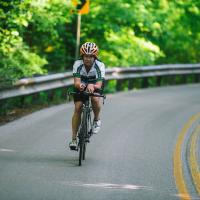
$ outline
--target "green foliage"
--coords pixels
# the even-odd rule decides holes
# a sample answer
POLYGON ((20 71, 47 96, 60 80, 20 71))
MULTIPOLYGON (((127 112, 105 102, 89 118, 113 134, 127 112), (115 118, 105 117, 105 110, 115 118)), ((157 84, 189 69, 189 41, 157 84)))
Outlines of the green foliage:
MULTIPOLYGON (((196 63, 200 62, 200 2, 196 0, 131 0, 95 0, 90 2, 90 10, 89 14, 81 16, 81 43, 88 41, 96 42, 100 49, 100 58, 108 67, 118 66, 123 67, 149 65, 164 63, 196 63)), ((30 77, 36 75, 71 70, 75 55, 77 19, 77 14, 71 12, 74 7, 70 0, 5 0, 0 0, 0 89, 12 86, 13 82, 23 77, 30 77)), ((64 89, 59 89, 54 91, 42 92, 38 94, 10 99, 6 101, 0 102, 1 106, 1 113, 5 114, 16 107, 27 107, 39 104, 46 106, 52 102, 55 103, 61 102, 66 98, 64 89)), ((120 84, 115 80, 107 82, 105 89, 106 94, 114 92, 118 89, 127 90, 130 85, 134 88, 140 88, 147 84, 152 87, 157 84, 157 79, 153 77, 144 82, 141 78, 135 79, 133 85, 125 81, 120 84)), ((161 85, 165 85, 186 82, 193 82, 198 78, 194 76, 187 77, 165 77, 161 79, 161 85)))
POLYGON ((42 74, 48 71, 55 71, 64 70, 67 61, 65 43, 66 33, 64 28, 67 22, 70 22, 70 18, 67 15, 70 9, 69 2, 67 3, 63 0, 43 1, 42 5, 41 1, 33 0, 26 0, 22 1, 18 0, 9 1, 0 1, 0 75, 1 73, 0 82, 0 88, 11 85, 15 81, 23 77, 29 77, 36 74, 42 74))
POLYGON ((101 59, 106 62, 108 66, 123 66, 127 67, 133 65, 145 65, 154 64, 157 58, 158 58, 164 55, 160 50, 158 46, 154 44, 150 41, 146 40, 144 36, 140 36, 138 33, 138 26, 143 27, 142 29, 145 32, 147 28, 142 26, 144 25, 140 19, 145 20, 143 18, 150 19, 146 17, 146 12, 144 8, 143 2, 118 0, 113 1, 109 1, 104 4, 99 0, 91 4, 91 14, 85 17, 85 22, 83 19, 83 41, 91 40, 97 31, 98 35, 93 41, 97 42, 101 50, 100 55, 101 59), (87 21, 90 21, 93 25, 91 28, 87 21))
POLYGON ((45 67, 48 71, 55 72, 62 71, 66 70, 67 63, 69 63, 71 58, 67 53, 66 42, 68 35, 71 39, 72 31, 66 32, 66 23, 70 23, 72 15, 69 14, 71 8, 70 4, 63 0, 49 0, 44 2, 43 6, 37 1, 32 1, 30 10, 32 14, 32 17, 27 27, 24 31, 23 35, 26 43, 31 49, 47 59, 49 63, 45 67))
POLYGON ((115 93, 116 91, 116 85, 117 81, 116 80, 112 80, 107 82, 106 82, 104 90, 104 93, 115 93))
POLYGON ((1 83, 9 79, 8 85, 15 81, 15 80, 25 76, 30 76, 35 73, 40 74, 44 73, 42 66, 48 62, 35 53, 30 51, 30 48, 23 42, 23 38, 21 35, 22 30, 28 25, 28 21, 31 17, 29 12, 26 11, 27 5, 29 4, 29 0, 21 2, 16 0, 14 1, 0 2, 0 13, 2 14, 0 17, 0 57, 1 55, 0 64, 0 69, 1 79, 0 86, 4 86, 6 85, 1 83))
MULTIPOLYGON (((101 0, 90 1, 90 12, 86 15, 82 15, 81 28, 81 43, 88 41, 93 41, 97 43, 100 49, 100 57, 109 67, 116 66, 124 66, 122 67, 149 65, 161 63, 196 63, 200 61, 200 1, 186 0, 171 1, 167 0, 108 0, 106 3, 101 0)), ((47 0, 43 1, 35 0, 0 0, 0 84, 0 88, 10 86, 17 79, 38 74, 43 74, 49 72, 59 72, 71 69, 74 58, 76 38, 76 28, 77 14, 72 13, 73 6, 70 0, 47 0)))
POLYGON ((106 33, 106 38, 108 42, 107 49, 108 50, 102 50, 101 54, 101 58, 107 63, 112 66, 123 66, 127 67, 133 65, 145 65, 154 64, 156 59, 159 57, 163 55, 158 46, 157 46, 153 44, 149 41, 147 41, 143 38, 139 38, 135 36, 135 33, 129 28, 125 28, 127 29, 122 29, 121 31, 116 33, 112 31, 109 32, 111 33, 106 33))
POLYGON ((6 80, 10 80, 9 84, 10 83, 11 83, 17 79, 22 78, 20 77, 30 76, 33 74, 41 74, 45 72, 42 68, 43 65, 47 63, 47 61, 36 54, 32 52, 30 52, 28 47, 23 44, 22 41, 21 37, 17 35, 17 31, 12 31, 4 30, 0 35, 0 41, 1 39, 0 48, 0 53, 1 57, 0 62, 0 72, 2 79, 1 83, 5 81, 6 80))
POLYGON ((200 58, 200 44, 200 24, 200 3, 197 1, 188 0, 188 1, 150 0, 143 0, 139 1, 135 0, 114 0, 104 3, 100 0, 96 0, 91 3, 91 11, 89 15, 83 16, 82 21, 82 42, 89 40, 91 40, 97 43, 102 51, 101 57, 106 60, 106 62, 109 66, 118 65, 130 66, 131 65, 145 65, 161 63, 194 63, 199 62, 200 58), (153 52, 151 48, 147 50, 146 46, 153 46, 153 52), (135 36, 131 36, 133 32, 135 36), (128 48, 130 52, 126 52, 128 48), (125 52, 122 56, 121 52, 125 52), (145 45, 140 45, 145 43, 145 45))

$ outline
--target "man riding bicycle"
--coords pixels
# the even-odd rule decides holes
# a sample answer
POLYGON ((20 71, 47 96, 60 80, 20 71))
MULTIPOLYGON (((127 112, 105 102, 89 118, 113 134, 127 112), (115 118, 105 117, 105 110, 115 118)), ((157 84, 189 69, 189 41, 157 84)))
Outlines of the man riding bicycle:
MULTIPOLYGON (((74 86, 76 91, 83 91, 85 90, 90 93, 102 93, 103 86, 103 82, 105 78, 105 67, 104 63, 99 60, 98 59, 98 48, 96 44, 91 42, 86 42, 81 46, 80 51, 81 58, 80 59, 75 61, 73 67, 74 86)), ((77 134, 81 119, 81 117, 82 105, 84 100, 84 96, 81 94, 75 94, 74 97, 74 103, 75 107, 74 112, 72 118, 72 140, 69 145, 71 150, 73 150, 77 148, 77 134)), ((100 129, 101 123, 100 118, 100 114, 101 106, 100 97, 91 97, 92 108, 93 110, 94 115, 93 128, 93 133, 98 133, 100 129)))

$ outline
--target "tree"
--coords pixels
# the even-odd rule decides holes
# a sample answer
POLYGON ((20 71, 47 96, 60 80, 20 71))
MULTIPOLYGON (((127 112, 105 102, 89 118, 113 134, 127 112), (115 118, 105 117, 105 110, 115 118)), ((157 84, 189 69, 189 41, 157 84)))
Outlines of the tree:
MULTIPOLYGON (((81 43, 88 41, 96 42, 100 49, 100 56, 108 66, 122 66, 126 67, 136 65, 149 65, 161 63, 195 63, 200 61, 200 3, 196 0, 139 0, 108 0, 106 3, 101 0, 95 0, 90 2, 90 12, 86 15, 82 15, 81 38, 81 43)), ((75 56, 76 26, 76 19, 77 15, 72 13, 73 6, 70 0, 46 0, 42 1, 34 0, 0 0, 0 66, 1 82, 6 80, 10 83, 20 78, 40 74, 70 70, 75 56)))
POLYGON ((35 0, 26 0, 22 1, 18 0, 11 0, 7 1, 0 1, 0 57, 1 55, 0 64, 1 83, 9 79, 8 83, 12 83, 17 79, 24 77, 31 76, 35 74, 43 74, 50 70, 53 71, 52 66, 55 66, 58 71, 64 69, 66 62, 66 50, 64 41, 67 36, 66 29, 65 31, 66 22, 70 22, 70 17, 67 17, 70 9, 69 2, 68 4, 63 0, 45 1, 42 5, 35 0))

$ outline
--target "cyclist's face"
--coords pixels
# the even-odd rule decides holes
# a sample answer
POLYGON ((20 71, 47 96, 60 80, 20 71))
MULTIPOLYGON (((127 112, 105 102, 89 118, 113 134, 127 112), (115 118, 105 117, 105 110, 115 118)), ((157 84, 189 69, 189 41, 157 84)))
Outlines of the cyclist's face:
POLYGON ((86 66, 91 67, 93 65, 95 58, 93 55, 83 55, 83 61, 85 65, 86 66))

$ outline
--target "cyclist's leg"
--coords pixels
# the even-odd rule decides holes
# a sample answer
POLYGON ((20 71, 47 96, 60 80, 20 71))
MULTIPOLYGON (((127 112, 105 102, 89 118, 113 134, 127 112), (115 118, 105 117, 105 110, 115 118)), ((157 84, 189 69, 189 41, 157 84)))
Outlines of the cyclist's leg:
POLYGON ((97 133, 100 131, 101 123, 100 118, 100 114, 101 106, 100 97, 93 97, 91 103, 92 101, 92 105, 94 114, 94 119, 92 128, 92 132, 96 134, 97 133))
POLYGON ((75 140, 77 135, 78 129, 80 124, 81 118, 82 104, 83 104, 82 101, 76 101, 74 102, 75 106, 74 111, 72 118, 72 139, 75 140))
POLYGON ((94 116, 94 120, 99 120, 100 118, 100 114, 101 106, 100 97, 91 97, 92 108, 93 110, 94 116))

